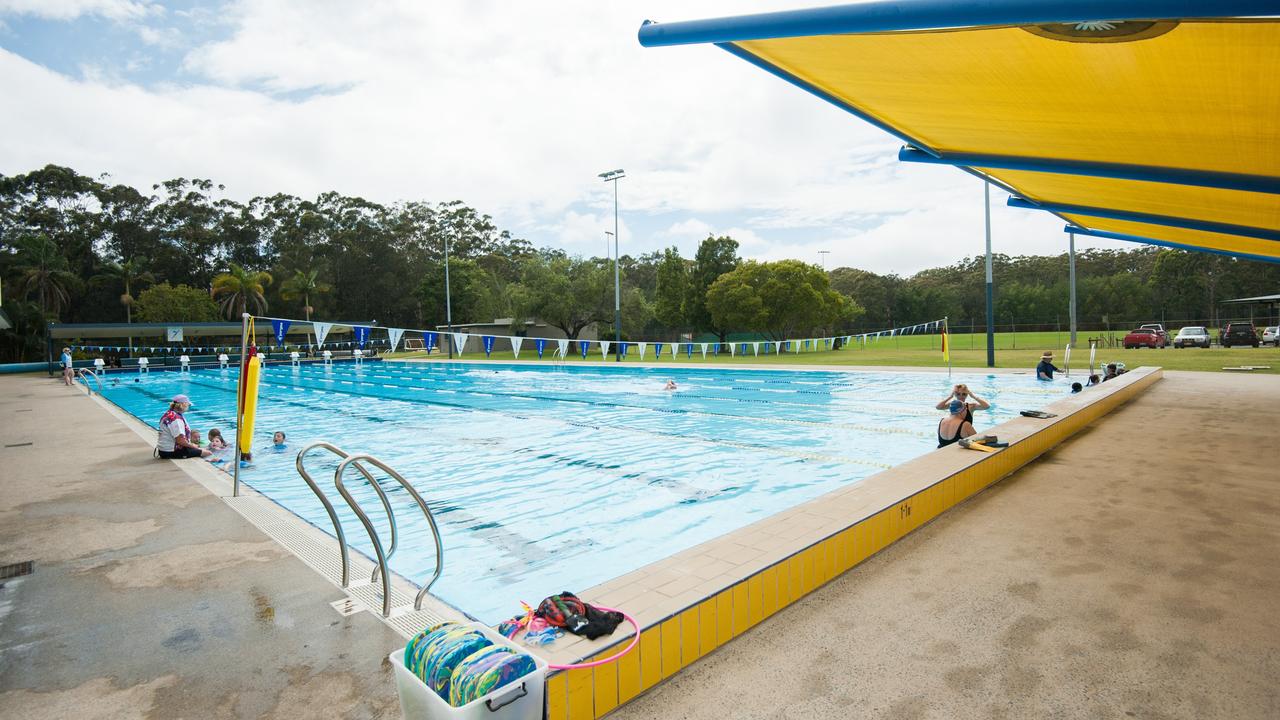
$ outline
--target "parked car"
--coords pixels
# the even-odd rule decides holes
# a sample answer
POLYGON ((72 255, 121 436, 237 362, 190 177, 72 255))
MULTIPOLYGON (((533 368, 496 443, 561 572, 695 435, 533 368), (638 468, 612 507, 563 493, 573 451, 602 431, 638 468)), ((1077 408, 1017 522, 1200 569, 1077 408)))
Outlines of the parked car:
POLYGON ((1259 339, 1252 324, 1247 322, 1231 322, 1222 328, 1220 335, 1220 344, 1225 348, 1242 345, 1250 345, 1255 348, 1259 346, 1259 339))
POLYGON ((1162 324, 1156 323, 1144 324, 1139 326, 1140 329, 1150 329, 1154 330, 1161 336, 1162 346, 1167 347, 1172 343, 1169 335, 1162 324))
POLYGON ((1189 346, 1193 346, 1205 348, 1210 348, 1210 337, 1207 328, 1202 326, 1187 326, 1180 329, 1173 341, 1173 347, 1178 348, 1189 346))
POLYGON ((1272 326, 1268 327, 1265 327, 1261 339, 1262 344, 1270 343, 1277 347, 1280 347, 1280 326, 1272 326))
POLYGON ((1139 328, 1132 331, 1125 336, 1123 340, 1123 347, 1127 349, 1133 349, 1141 347, 1158 348, 1163 348, 1165 337, 1156 330, 1151 328, 1139 328))

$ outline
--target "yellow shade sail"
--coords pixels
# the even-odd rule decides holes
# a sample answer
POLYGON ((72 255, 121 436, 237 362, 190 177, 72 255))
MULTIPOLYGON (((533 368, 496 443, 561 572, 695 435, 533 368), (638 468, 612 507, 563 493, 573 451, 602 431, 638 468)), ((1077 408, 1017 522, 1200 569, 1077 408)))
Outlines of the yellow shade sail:
POLYGON ((1081 228, 1131 239, 1271 260, 1280 259, 1280 20, 1275 3, 1227 0, 1217 2, 1134 0, 1121 4, 1003 0, 952 2, 884 0, 860 5, 642 27, 640 40, 647 45, 712 42, 756 65, 905 139, 904 159, 956 165, 986 176, 1016 196, 1011 204, 1049 210, 1081 228), (1102 7, 1122 17, 1088 19, 1102 7), (1183 17, 1198 7, 1205 16, 1183 17))

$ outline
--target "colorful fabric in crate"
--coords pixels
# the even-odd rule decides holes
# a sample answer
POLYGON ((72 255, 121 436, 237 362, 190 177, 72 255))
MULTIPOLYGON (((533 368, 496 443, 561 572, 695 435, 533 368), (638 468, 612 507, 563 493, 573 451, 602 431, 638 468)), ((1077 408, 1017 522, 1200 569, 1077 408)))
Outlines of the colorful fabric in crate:
POLYGON ((440 644, 432 657, 427 659, 425 684, 442 698, 448 700, 450 696, 450 686, 454 671, 463 660, 477 651, 493 647, 493 643, 480 632, 472 630, 462 635, 448 639, 440 644))
POLYGON ((536 667, 533 658, 503 645, 496 645, 482 633, 468 626, 447 621, 427 629, 412 638, 405 648, 404 663, 406 668, 424 682, 429 688, 452 706, 461 707, 534 671, 536 667))

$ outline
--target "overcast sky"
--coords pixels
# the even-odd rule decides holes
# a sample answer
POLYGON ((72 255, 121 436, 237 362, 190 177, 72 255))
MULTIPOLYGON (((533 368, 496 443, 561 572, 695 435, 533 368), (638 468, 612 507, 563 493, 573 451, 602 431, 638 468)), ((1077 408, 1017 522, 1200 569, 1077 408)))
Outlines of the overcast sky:
MULTIPOLYGON (((746 258, 796 258, 833 267, 841 265, 906 274, 983 252, 982 184, 956 169, 897 163, 898 140, 711 45, 642 49, 635 36, 643 19, 670 21, 810 6, 789 0, 592 2, 246 0, 242 2, 151 2, 147 0, 0 0, 0 173, 17 175, 53 162, 148 190, 153 183, 180 176, 211 178, 236 200, 279 191, 309 198, 329 189, 378 201, 459 199, 488 214, 517 237, 583 254, 604 255, 605 231, 613 228, 613 195, 597 173, 625 168, 619 191, 623 253, 639 253, 675 244, 688 257, 708 233, 733 235, 746 258)), ((1004 206, 1006 194, 992 191, 995 251, 1018 254, 1062 252, 1066 242, 1061 219, 1004 206)), ((1080 246, 1133 247, 1082 238, 1080 246)))

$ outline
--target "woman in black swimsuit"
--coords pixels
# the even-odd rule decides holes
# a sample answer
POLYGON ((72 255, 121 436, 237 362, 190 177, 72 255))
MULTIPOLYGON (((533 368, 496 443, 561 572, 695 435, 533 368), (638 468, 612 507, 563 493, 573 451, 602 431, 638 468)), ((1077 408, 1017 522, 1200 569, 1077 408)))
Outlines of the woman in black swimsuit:
POLYGON ((934 406, 939 410, 947 409, 949 414, 939 422, 937 433, 938 437, 938 448, 957 443, 960 439, 977 434, 973 424, 973 409, 989 409, 989 403, 975 395, 963 384, 957 384, 950 395, 934 406))

